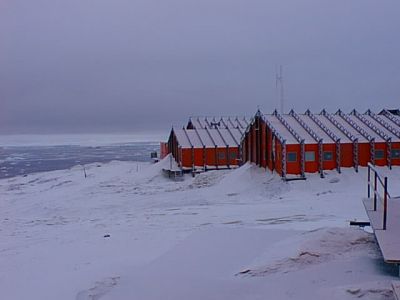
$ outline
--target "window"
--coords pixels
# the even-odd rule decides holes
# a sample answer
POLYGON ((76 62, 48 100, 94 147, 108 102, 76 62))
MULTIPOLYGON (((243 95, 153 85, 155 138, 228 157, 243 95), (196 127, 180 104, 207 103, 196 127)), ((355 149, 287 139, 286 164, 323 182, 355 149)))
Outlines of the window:
POLYGON ((392 149, 391 152, 391 158, 394 159, 400 159, 400 149, 392 149))
POLYGON ((305 154, 305 160, 306 162, 310 162, 315 161, 315 152, 313 151, 306 151, 305 154))
POLYGON ((332 161, 333 159, 333 153, 329 151, 330 152, 326 151, 328 152, 324 152, 323 155, 323 160, 326 161, 332 161))
POLYGON ((375 150, 375 159, 383 159, 384 157, 384 150, 375 150))
POLYGON ((296 162, 297 160, 297 153, 295 152, 288 152, 287 157, 288 162, 296 162))
POLYGON ((230 152, 230 159, 232 160, 237 159, 237 155, 236 152, 230 152))
POLYGON ((225 153, 223 152, 218 152, 218 159, 220 160, 224 160, 225 158, 225 153))

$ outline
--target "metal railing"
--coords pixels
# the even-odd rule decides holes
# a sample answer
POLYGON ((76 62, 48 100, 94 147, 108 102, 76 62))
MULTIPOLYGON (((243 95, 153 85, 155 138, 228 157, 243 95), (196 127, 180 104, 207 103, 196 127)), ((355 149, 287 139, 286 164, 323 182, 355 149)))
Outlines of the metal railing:
POLYGON ((373 193, 373 210, 377 212, 377 208, 378 200, 383 206, 383 230, 386 230, 387 224, 387 215, 388 199, 390 198, 390 194, 388 192, 388 180, 386 176, 382 178, 379 174, 376 168, 370 163, 368 163, 368 198, 371 199, 371 186, 373 193), (379 186, 381 190, 381 194, 379 191, 379 186), (371 181, 371 174, 373 178, 371 181))

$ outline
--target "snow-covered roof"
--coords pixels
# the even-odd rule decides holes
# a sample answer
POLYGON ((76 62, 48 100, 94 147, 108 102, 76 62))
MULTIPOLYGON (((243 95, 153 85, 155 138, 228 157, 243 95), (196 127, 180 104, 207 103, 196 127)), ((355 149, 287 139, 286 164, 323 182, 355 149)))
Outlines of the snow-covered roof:
POLYGON ((373 130, 364 124, 357 116, 353 115, 348 115, 349 120, 350 119, 356 124, 361 127, 368 136, 375 139, 375 142, 385 142, 385 140, 381 137, 373 130))
POLYGON ((293 116, 289 115, 282 115, 282 116, 289 125, 292 128, 297 132, 299 136, 303 139, 306 144, 314 144, 318 142, 308 133, 306 129, 304 129, 301 125, 293 116))
POLYGON ((386 120, 384 121, 386 121, 392 125, 395 124, 395 125, 400 126, 400 118, 397 114, 393 113, 392 112, 387 110, 382 110, 384 111, 380 112, 380 116, 386 120))
POLYGON ((229 128, 233 129, 238 128, 244 129, 249 125, 250 119, 243 117, 234 116, 212 117, 207 116, 205 117, 194 116, 189 118, 189 121, 187 127, 189 129, 195 128, 200 129, 208 128, 209 129, 218 128, 222 129, 229 128))
POLYGON ((174 129, 174 132, 177 139, 179 145, 183 148, 191 148, 192 146, 195 148, 200 148, 204 147, 208 148, 212 148, 219 147, 217 148, 232 147, 238 147, 240 140, 241 134, 238 128, 221 128, 223 129, 216 128, 208 129, 210 128, 200 129, 195 129, 174 129))
POLYGON ((361 114, 354 110, 350 113, 344 113, 340 111, 332 114, 325 111, 318 114, 313 114, 308 111, 303 114, 297 114, 292 111, 288 114, 280 114, 276 112, 269 114, 263 114, 262 117, 276 132, 288 144, 298 144, 302 139, 307 144, 314 144, 321 140, 324 144, 333 143, 338 139, 343 143, 350 143, 356 139, 361 143, 367 143, 372 140, 378 143, 383 143, 390 139, 393 142, 400 142, 400 116, 388 112, 386 113, 376 114, 370 111, 361 114))
POLYGON ((340 138, 341 143, 351 143, 352 141, 345 133, 335 126, 334 125, 325 115, 319 114, 314 114, 315 119, 319 121, 322 125, 335 135, 339 140, 340 138))
POLYGON ((187 137, 184 130, 183 129, 179 129, 175 130, 174 128, 174 133, 178 143, 182 148, 191 148, 192 146, 190 141, 187 137))
MULTIPOLYGON (((365 143, 366 143, 369 141, 365 138, 355 129, 339 115, 335 114, 330 114, 331 117, 339 124, 348 132, 349 132, 351 136, 358 139, 358 142, 365 143)), ((333 124, 332 126, 334 126, 333 124)))
POLYGON ((281 122, 275 115, 271 114, 272 115, 263 115, 264 120, 265 120, 271 124, 271 125, 279 134, 286 142, 286 144, 298 144, 298 142, 296 139, 290 132, 281 122))
POLYGON ((318 124, 313 121, 313 119, 308 115, 302 114, 298 117, 314 132, 318 135, 318 137, 322 139, 324 143, 331 143, 335 141, 335 140, 328 135, 318 124))
POLYGON ((374 126, 375 126, 385 134, 390 137, 392 141, 399 142, 400 142, 400 128, 395 126, 396 125, 392 123, 381 115, 377 115, 373 116, 368 114, 364 114, 366 115, 362 115, 374 126))

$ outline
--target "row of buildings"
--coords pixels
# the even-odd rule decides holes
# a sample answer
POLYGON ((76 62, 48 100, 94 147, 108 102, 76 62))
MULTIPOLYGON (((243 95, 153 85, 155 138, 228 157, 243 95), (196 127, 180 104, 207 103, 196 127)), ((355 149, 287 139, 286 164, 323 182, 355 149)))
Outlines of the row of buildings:
POLYGON ((369 110, 362 114, 355 110, 345 114, 341 109, 332 114, 324 110, 319 113, 315 114, 308 110, 304 114, 299 114, 292 110, 287 114, 280 114, 276 110, 270 114, 264 114, 259 110, 251 120, 244 117, 222 117, 218 118, 196 117, 190 118, 186 126, 180 129, 172 129, 168 142, 162 145, 163 152, 172 154, 182 170, 194 171, 235 167, 246 162, 252 162, 260 166, 277 172, 284 178, 296 177, 305 178, 305 174, 319 172, 322 177, 325 170, 335 169, 340 173, 342 168, 354 168, 357 172, 359 166, 365 166, 370 162, 379 166, 387 166, 400 165, 400 114, 398 110, 383 110, 379 113, 375 113, 369 110))

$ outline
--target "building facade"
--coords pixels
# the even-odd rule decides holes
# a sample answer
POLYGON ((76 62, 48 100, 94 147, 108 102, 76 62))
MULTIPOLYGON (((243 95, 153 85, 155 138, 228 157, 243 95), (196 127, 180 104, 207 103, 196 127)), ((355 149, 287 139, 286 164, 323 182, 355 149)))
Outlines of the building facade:
POLYGON ((359 166, 365 166, 370 162, 379 166, 385 166, 400 165, 400 117, 392 112, 383 109, 378 115, 369 110, 363 114, 354 110, 348 114, 339 110, 332 115, 324 110, 318 114, 313 114, 309 110, 302 114, 298 114, 292 110, 287 114, 279 114, 276 110, 271 114, 262 114, 259 110, 251 121, 242 137, 241 144, 243 162, 252 162, 262 167, 278 172, 283 177, 287 179, 287 175, 294 175, 304 178, 306 173, 313 173, 318 172, 323 176, 323 171, 335 169, 340 172, 343 167, 352 167, 357 171, 359 166))

